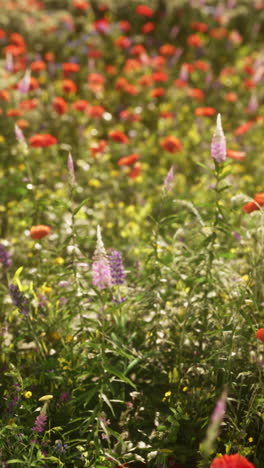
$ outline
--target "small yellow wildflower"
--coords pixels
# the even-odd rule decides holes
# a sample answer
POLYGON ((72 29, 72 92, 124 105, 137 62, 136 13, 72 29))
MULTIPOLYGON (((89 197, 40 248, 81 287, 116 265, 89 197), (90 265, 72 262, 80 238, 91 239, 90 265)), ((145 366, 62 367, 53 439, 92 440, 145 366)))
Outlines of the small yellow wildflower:
POLYGON ((188 390, 188 386, 184 386, 186 387, 183 387, 182 391, 185 392, 188 390))
POLYGON ((248 440, 249 443, 252 443, 254 439, 252 438, 254 437, 249 437, 248 440))
POLYGON ((57 257, 55 258, 54 259, 54 263, 58 265, 63 265, 65 260, 63 260, 65 259, 61 257, 57 257))
POLYGON ((24 397, 28 399, 32 397, 32 392, 31 391, 27 391, 24 393, 24 397))
POLYGON ((92 187, 97 188, 101 187, 102 184, 100 183, 102 182, 97 179, 93 178, 89 180, 88 184, 92 187))

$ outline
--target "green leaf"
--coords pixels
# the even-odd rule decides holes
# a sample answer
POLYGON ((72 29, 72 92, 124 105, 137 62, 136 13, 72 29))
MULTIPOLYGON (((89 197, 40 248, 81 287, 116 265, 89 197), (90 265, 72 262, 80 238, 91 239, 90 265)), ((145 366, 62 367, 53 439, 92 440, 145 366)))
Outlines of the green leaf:
POLYGON ((135 389, 136 389, 136 387, 134 383, 127 377, 121 372, 118 369, 111 367, 106 366, 105 369, 108 372, 114 375, 120 379, 122 381, 130 385, 135 389))
POLYGON ((73 216, 74 217, 87 202, 90 201, 90 198, 87 198, 83 200, 79 206, 75 208, 72 214, 73 216))

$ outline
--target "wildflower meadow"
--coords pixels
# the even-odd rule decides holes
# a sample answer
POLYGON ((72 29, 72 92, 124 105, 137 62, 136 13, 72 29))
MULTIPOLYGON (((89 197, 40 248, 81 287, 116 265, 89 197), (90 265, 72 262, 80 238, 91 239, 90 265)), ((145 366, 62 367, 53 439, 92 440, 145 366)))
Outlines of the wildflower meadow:
POLYGON ((264 1, 258 0, 99 0, 0 0, 0 378, 0 466, 4 468, 56 467, 75 468, 264 468, 264 142, 264 1))

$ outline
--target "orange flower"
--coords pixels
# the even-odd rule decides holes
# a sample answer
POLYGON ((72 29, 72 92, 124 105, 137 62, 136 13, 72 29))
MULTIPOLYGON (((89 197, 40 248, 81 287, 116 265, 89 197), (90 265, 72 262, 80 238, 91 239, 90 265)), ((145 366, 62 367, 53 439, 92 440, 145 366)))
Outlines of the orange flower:
POLYGON ((75 101, 72 105, 72 108, 75 110, 83 112, 86 110, 88 105, 89 105, 88 101, 84 100, 79 100, 75 101))
POLYGON ((229 149, 228 151, 227 149, 227 157, 237 160, 244 160, 246 155, 246 153, 242 151, 233 150, 229 149))
POLYGON ((63 72, 65 77, 67 77, 71 74, 69 73, 75 73, 79 71, 80 69, 80 65, 75 63, 67 62, 65 63, 63 63, 62 66, 63 72))
POLYGON ((20 119, 16 121, 16 124, 19 128, 24 129, 28 127, 29 125, 28 121, 27 121, 23 119, 20 119))
POLYGON ((128 156, 122 158, 118 160, 118 165, 121 166, 128 166, 132 164, 140 158, 141 157, 137 154, 135 153, 128 156))
POLYGON ((7 101, 11 100, 10 99, 10 93, 6 90, 0 90, 0 100, 7 101))
POLYGON ((155 24, 152 22, 148 22, 146 23, 142 26, 141 30, 143 34, 147 34, 151 32, 155 29, 155 24))
POLYGON ((128 143, 129 140, 127 136, 122 132, 118 130, 111 130, 108 135, 110 139, 111 139, 116 142, 120 143, 124 143, 124 144, 128 143))
POLYGON ((47 236, 50 233, 51 229, 52 228, 46 225, 35 225, 37 226, 32 226, 30 230, 30 235, 33 240, 37 240, 47 236))
POLYGON ((261 341, 264 342, 264 328, 260 328, 262 329, 258 329, 256 333, 256 338, 261 341))
POLYGON ((61 97, 55 97, 53 100, 53 107, 56 112, 60 115, 63 115, 67 110, 67 104, 65 100, 61 97))
POLYGON ((159 49, 159 51, 161 55, 170 56, 174 55, 177 49, 176 48, 176 47, 170 44, 163 44, 159 49))
POLYGON ((200 22, 192 22, 191 25, 191 27, 194 31, 203 32, 203 33, 207 31, 208 30, 208 26, 204 23, 200 22))
POLYGON ((218 27, 210 31, 210 36, 215 39, 223 39, 227 36, 228 32, 226 28, 222 27, 218 27))
POLYGON ((204 98, 204 93, 201 89, 197 88, 191 88, 189 89, 188 90, 188 95, 198 100, 202 101, 204 98))
POLYGON ((208 71, 209 67, 209 65, 205 62, 201 60, 196 60, 194 63, 195 67, 200 70, 205 72, 208 71))
POLYGON ((140 162, 137 162, 128 174, 128 177, 133 179, 137 178, 140 174, 141 170, 141 166, 140 162))
POLYGON ((51 135, 49 134, 37 134, 30 137, 29 142, 30 146, 35 147, 47 147, 53 145, 57 143, 57 139, 51 135))
POLYGON ((160 88, 154 88, 150 93, 150 97, 160 97, 164 95, 165 94, 165 90, 164 89, 159 87, 160 88))
POLYGON ((160 145, 164 150, 173 154, 181 150, 182 148, 182 144, 178 138, 173 136, 166 136, 160 143, 160 145))
POLYGON ((224 455, 218 458, 215 458, 212 462, 210 466, 210 468, 255 468, 254 465, 245 458, 237 453, 238 454, 230 455, 224 455))
POLYGON ((195 113, 198 116, 211 116, 215 114, 216 112, 216 110, 212 107, 198 107, 200 108, 196 108, 195 113))
POLYGON ((122 49, 126 49, 130 47, 131 42, 129 38, 125 36, 121 36, 117 38, 116 38, 114 42, 116 46, 120 47, 122 49))
POLYGON ((234 92, 230 92, 225 95, 225 100, 229 102, 233 102, 232 103, 237 101, 238 97, 236 93, 234 92))
POLYGON ((19 109, 9 109, 7 112, 7 116, 12 117, 20 117, 22 115, 22 111, 19 109))
POLYGON ((249 214, 252 212, 260 209, 260 207, 264 206, 264 193, 256 193, 254 197, 254 201, 250 202, 249 202, 241 208, 245 211, 245 212, 249 214))

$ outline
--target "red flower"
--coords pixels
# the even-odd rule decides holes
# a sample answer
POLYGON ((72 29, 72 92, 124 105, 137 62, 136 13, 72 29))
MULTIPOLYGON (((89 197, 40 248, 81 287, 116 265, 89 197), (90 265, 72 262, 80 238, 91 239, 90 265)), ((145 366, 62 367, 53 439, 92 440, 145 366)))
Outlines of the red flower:
POLYGON ((201 32, 203 33, 207 31, 208 30, 208 26, 204 23, 200 22, 192 22, 191 24, 191 28, 195 31, 201 32))
POLYGON ((33 240, 37 240, 47 236, 50 233, 51 229, 52 228, 46 225, 35 225, 37 226, 32 226, 30 230, 30 235, 33 240))
POLYGON ((141 170, 141 166, 140 162, 137 162, 128 174, 128 177, 133 179, 137 178, 140 174, 141 170))
POLYGON ((20 102, 20 108, 24 110, 24 111, 28 111, 34 109, 38 106, 38 100, 36 99, 31 99, 29 100, 24 100, 20 102))
POLYGON ((40 60, 36 61, 32 62, 32 63, 30 67, 33 72, 38 72, 38 73, 46 69, 46 65, 44 61, 40 60))
POLYGON ((252 212, 260 209, 260 207, 264 206, 264 193, 257 193, 256 195, 255 193, 254 199, 255 201, 247 203, 247 204, 242 207, 242 208, 245 212, 249 214, 252 212))
POLYGON ((225 100, 229 102, 233 102, 232 103, 237 101, 238 96, 237 95, 235 92, 230 92, 225 95, 225 100))
POLYGON ((215 114, 216 112, 216 110, 214 108, 210 107, 200 107, 195 110, 195 114, 198 116, 211 116, 215 114))
POLYGON ((67 110, 67 104, 65 100, 61 97, 55 97, 53 100, 53 107, 56 112, 61 115, 65 113, 67 110))
POLYGON ((108 33, 108 32, 110 28, 109 20, 107 18, 103 17, 104 18, 98 19, 98 20, 94 22, 94 26, 97 32, 104 33, 102 34, 108 33))
POLYGON ((160 143, 160 145, 164 150, 173 154, 181 150, 182 148, 182 144, 177 137, 171 136, 166 136, 160 143))
POLYGON ((124 144, 128 143, 129 140, 127 136, 122 132, 118 130, 111 130, 108 135, 110 139, 111 139, 116 142, 120 143, 124 143, 124 144))
POLYGON ((67 77, 71 74, 69 73, 75 73, 79 71, 80 69, 80 65, 75 63, 67 62, 65 63, 63 63, 62 66, 63 72, 65 77, 67 77))
POLYGON ((163 88, 157 87, 159 88, 154 88, 150 93, 150 97, 160 97, 164 95, 165 94, 165 90, 163 88))
POLYGON ((72 105, 72 108, 75 110, 83 112, 86 110, 89 104, 88 101, 84 100, 79 100, 75 101, 72 105))
POLYGON ((7 116, 12 117, 20 117, 22 115, 22 111, 19 109, 13 108, 15 109, 9 109, 7 112, 7 116))
POLYGON ((57 139, 51 135, 49 134, 37 134, 30 137, 29 142, 30 146, 35 147, 47 147, 53 145, 57 143, 57 139))
POLYGON ((146 52, 146 51, 145 47, 141 44, 136 44, 138 45, 133 46, 130 50, 131 55, 140 55, 146 52))
POLYGON ((212 462, 210 466, 210 468, 255 468, 254 465, 245 458, 242 456, 238 454, 233 454, 235 455, 225 455, 221 457, 217 458, 215 458, 212 462))
POLYGON ((201 60, 196 60, 194 63, 195 67, 200 70, 205 72, 208 71, 209 65, 205 62, 201 60))
POLYGON ((240 160, 244 160, 246 155, 246 153, 242 151, 233 150, 229 149, 228 151, 227 149, 227 157, 232 158, 230 159, 240 160))
POLYGON ((90 149, 92 155, 92 157, 96 157, 97 153, 103 153, 107 145, 106 141, 105 140, 101 140, 97 143, 93 143, 90 148, 90 149))
POLYGON ((128 32, 131 28, 131 27, 130 23, 126 20, 122 20, 120 21, 119 21, 118 25, 122 32, 128 32))
POLYGON ((203 41, 201 37, 197 34, 193 34, 189 36, 187 40, 188 45, 192 47, 199 47, 203 45, 203 41))
POLYGON ((125 36, 121 36, 117 38, 116 38, 114 42, 115 42, 115 45, 123 49, 126 49, 130 47, 131 42, 129 38, 125 36))
POLYGON ((142 26, 141 30, 143 34, 147 34, 151 32, 155 29, 155 24, 152 22, 148 22, 146 23, 142 26))
POLYGON ((81 11, 85 11, 89 9, 90 8, 90 4, 86 2, 83 0, 76 0, 73 2, 73 6, 77 9, 81 11))
POLYGON ((0 100, 7 101, 11 100, 10 99, 10 93, 6 90, 0 90, 0 100))
POLYGON ((88 115, 92 118, 95 118, 100 119, 103 115, 105 111, 105 108, 103 106, 97 105, 93 105, 95 106, 88 106, 86 111, 88 115))
POLYGON ((62 81, 62 88, 64 92, 68 94, 69 93, 76 93, 77 89, 77 87, 75 83, 71 80, 70 79, 66 79, 62 81))
POLYGON ((188 91, 188 95, 198 100, 202 101, 204 98, 204 93, 201 89, 197 88, 190 88, 188 91))
POLYGON ((264 342, 264 328, 260 328, 262 329, 258 329, 256 333, 256 338, 261 341, 264 342))
POLYGON ((177 49, 176 48, 176 47, 170 44, 163 44, 159 49, 159 51, 161 55, 170 56, 174 55, 177 49))
POLYGON ((152 75, 152 80, 155 82, 166 82, 168 80, 168 76, 167 73, 161 71, 159 72, 154 72, 152 75))
POLYGON ((250 121, 246 122, 237 128, 234 133, 237 136, 239 136, 247 132, 252 127, 254 122, 250 121))
POLYGON ((121 166, 128 166, 132 164, 140 158, 141 157, 137 154, 135 153, 128 156, 122 158, 118 160, 118 165, 121 166))
POLYGON ((138 15, 146 17, 152 17, 154 14, 154 10, 148 6, 143 4, 144 5, 141 5, 137 6, 135 11, 138 15))

